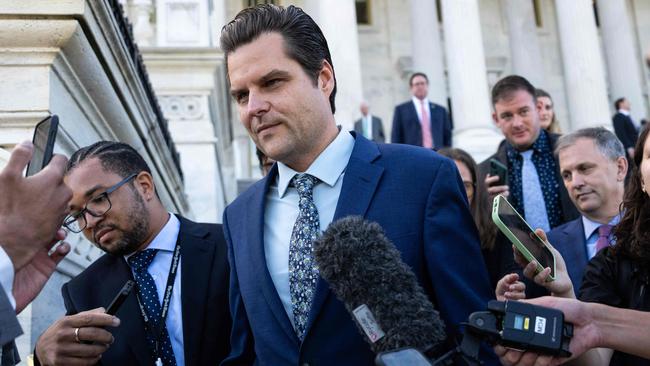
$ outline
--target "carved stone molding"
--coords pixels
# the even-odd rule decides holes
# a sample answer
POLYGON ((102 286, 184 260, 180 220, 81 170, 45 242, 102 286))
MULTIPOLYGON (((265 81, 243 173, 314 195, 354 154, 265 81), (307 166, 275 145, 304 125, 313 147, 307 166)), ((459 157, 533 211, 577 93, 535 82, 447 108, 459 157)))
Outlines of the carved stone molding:
POLYGON ((207 108, 205 96, 195 95, 178 95, 174 96, 159 96, 159 101, 164 114, 167 119, 171 121, 178 120, 184 121, 193 120, 199 120, 205 118, 207 108))

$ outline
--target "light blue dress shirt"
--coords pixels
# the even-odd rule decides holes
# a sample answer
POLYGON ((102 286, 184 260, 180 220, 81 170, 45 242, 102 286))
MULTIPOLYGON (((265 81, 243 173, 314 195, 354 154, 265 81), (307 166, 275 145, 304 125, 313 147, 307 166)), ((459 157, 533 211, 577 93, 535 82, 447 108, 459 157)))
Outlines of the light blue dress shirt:
POLYGON ((14 309, 15 309, 16 305, 15 299, 13 296, 14 267, 11 260, 2 247, 0 247, 0 285, 5 293, 7 298, 14 309))
MULTIPOLYGON (((584 231, 588 256, 588 259, 591 260, 595 256, 596 252, 596 243, 598 239, 599 235, 597 230, 602 224, 598 222, 592 221, 583 215, 581 215, 584 231)), ((608 224, 613 226, 617 225, 620 221, 620 215, 616 215, 608 224)), ((610 234, 610 240, 612 240, 612 234, 610 234)))
MULTIPOLYGON (((266 203, 264 217, 264 246, 267 268, 290 321, 294 325, 292 306, 289 285, 289 275, 288 268, 290 240, 294 224, 299 214, 298 202, 299 198, 297 190, 293 187, 289 187, 292 178, 299 173, 278 161, 278 174, 265 196, 266 203)), ((355 141, 348 131, 340 131, 335 139, 317 158, 305 172, 319 178, 321 182, 316 185, 313 192, 314 201, 319 213, 320 228, 323 232, 333 219, 341 190, 345 169, 351 156, 355 141)))
MULTIPOLYGON (((158 249, 158 252, 151 263, 148 268, 148 272, 152 276, 157 288, 158 298, 162 306, 162 302, 174 251, 180 228, 180 222, 175 215, 169 213, 169 219, 162 229, 149 245, 146 249, 158 249)), ((176 361, 178 366, 184 365, 184 349, 181 292, 181 269, 183 261, 182 255, 178 265, 168 312, 166 319, 166 325, 169 336, 176 361)), ((126 260, 133 254, 125 256, 126 260)))

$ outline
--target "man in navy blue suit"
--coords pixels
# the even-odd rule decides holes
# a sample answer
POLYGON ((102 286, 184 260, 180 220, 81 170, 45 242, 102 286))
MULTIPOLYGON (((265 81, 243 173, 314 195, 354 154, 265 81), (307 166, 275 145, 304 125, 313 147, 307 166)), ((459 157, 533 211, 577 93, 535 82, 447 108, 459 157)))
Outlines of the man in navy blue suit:
POLYGON ((427 99, 428 89, 428 77, 423 73, 417 72, 410 76, 409 82, 410 90, 412 95, 412 99, 397 106, 394 112, 391 139, 391 143, 399 143, 438 149, 451 146, 451 125, 447 111, 444 107, 431 102, 427 99))
MULTIPOLYGON (((277 163, 267 176, 238 197, 224 212, 224 228, 231 266, 230 299, 233 322, 231 355, 223 364, 298 365, 373 365, 374 356, 342 303, 332 293, 313 263, 313 242, 332 221, 351 215, 358 215, 380 224, 412 270, 447 325, 448 335, 453 335, 471 312, 484 309, 491 294, 475 228, 468 207, 463 186, 453 162, 427 150, 401 145, 373 143, 360 135, 338 128, 334 117, 336 81, 327 42, 317 24, 299 8, 262 5, 244 10, 222 29, 221 47, 225 54, 232 96, 237 105, 242 123, 257 146, 277 163)), ((496 359, 488 353, 483 356, 495 365, 496 359)))
POLYGON ((611 227, 617 224, 620 218, 619 211, 624 192, 624 181, 628 167, 623 145, 613 133, 603 128, 585 128, 559 138, 555 151, 559 158, 560 172, 565 186, 581 217, 557 227, 547 233, 548 240, 564 258, 574 289, 577 290, 580 286, 584 269, 588 261, 599 251, 598 241, 601 236, 606 236, 608 244, 612 242, 611 227))

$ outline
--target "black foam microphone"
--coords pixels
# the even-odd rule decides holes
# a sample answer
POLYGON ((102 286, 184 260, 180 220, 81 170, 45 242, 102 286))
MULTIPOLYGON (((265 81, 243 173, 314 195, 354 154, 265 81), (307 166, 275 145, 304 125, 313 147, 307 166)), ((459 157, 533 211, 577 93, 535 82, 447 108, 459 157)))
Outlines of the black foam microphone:
POLYGON ((378 224, 367 221, 360 217, 350 216, 331 223, 314 245, 314 256, 321 276, 326 280, 338 299, 343 302, 370 345, 373 352, 380 353, 406 347, 412 347, 424 352, 442 343, 445 339, 444 324, 417 281, 415 274, 401 259, 400 253, 384 234, 382 227, 378 224))

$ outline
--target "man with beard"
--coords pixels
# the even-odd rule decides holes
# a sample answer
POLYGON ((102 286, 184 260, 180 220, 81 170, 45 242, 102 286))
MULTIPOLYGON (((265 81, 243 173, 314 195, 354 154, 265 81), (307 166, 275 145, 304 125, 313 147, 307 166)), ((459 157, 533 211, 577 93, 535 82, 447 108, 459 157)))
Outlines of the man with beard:
POLYGON ((35 355, 38 362, 49 365, 90 365, 99 362, 109 365, 183 365, 219 364, 229 351, 230 319, 228 309, 228 269, 225 244, 221 225, 195 223, 166 211, 157 194, 151 171, 142 157, 128 144, 102 141, 81 149, 73 154, 66 169, 65 181, 74 193, 69 205, 70 213, 63 225, 70 231, 79 232, 107 253, 61 288, 67 315, 49 327, 37 341, 35 355), (136 287, 113 317, 100 307, 107 306, 128 280, 135 281, 136 287))

